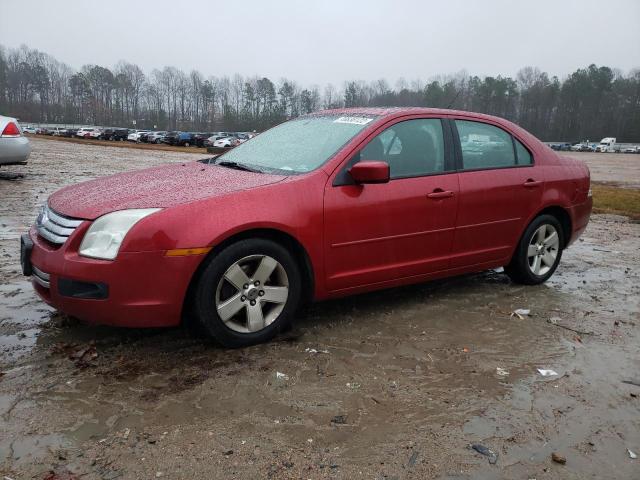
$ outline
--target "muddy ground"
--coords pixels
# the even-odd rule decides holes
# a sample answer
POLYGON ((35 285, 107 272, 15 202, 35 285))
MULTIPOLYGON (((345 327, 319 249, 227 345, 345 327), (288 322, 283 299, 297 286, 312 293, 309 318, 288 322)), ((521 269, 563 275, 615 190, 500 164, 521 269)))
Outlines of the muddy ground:
POLYGON ((566 251, 557 273, 544 285, 529 288, 511 284, 501 272, 489 272, 318 304, 301 314, 293 330, 273 343, 235 351, 224 350, 182 329, 143 331, 86 326, 58 315, 36 298, 28 281, 18 274, 18 237, 33 220, 37 206, 54 190, 66 184, 114 172, 165 162, 202 158, 194 155, 109 148, 35 139, 30 165, 14 170, 26 172, 25 178, 0 182, 0 474, 13 479, 287 478, 598 479, 640 478, 640 460, 631 458, 628 449, 640 455, 640 225, 622 217, 595 215, 582 240, 566 251), (468 446, 480 443, 499 455, 495 464, 468 446), (554 369, 559 375, 544 378, 535 369, 554 369), (551 461, 553 451, 567 458, 564 465, 551 461), (520 308, 532 310, 521 319, 509 313, 520 308))

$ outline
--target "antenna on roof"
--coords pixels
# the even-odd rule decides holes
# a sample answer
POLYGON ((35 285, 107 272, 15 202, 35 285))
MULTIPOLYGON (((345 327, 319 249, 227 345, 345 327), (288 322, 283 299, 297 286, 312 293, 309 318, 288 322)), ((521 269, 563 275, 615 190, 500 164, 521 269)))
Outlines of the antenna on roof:
POLYGON ((458 90, 455 96, 447 106, 446 109, 450 109, 453 105, 457 99, 462 90, 460 90, 462 89, 458 90))

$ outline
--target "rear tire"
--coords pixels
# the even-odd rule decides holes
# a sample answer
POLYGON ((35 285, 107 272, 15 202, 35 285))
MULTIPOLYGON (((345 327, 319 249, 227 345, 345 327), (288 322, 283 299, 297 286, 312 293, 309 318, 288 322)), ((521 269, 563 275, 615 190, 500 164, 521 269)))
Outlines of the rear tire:
POLYGON ((227 247, 217 255, 209 258, 196 286, 193 299, 193 307, 196 322, 211 336, 225 347, 234 348, 244 347, 268 341, 291 324, 301 298, 301 277, 299 268, 290 252, 281 245, 270 240, 257 238, 239 241, 227 247))
POLYGON ((505 272, 513 282, 528 285, 541 284, 553 275, 560 261, 565 243, 564 235, 560 222, 555 216, 545 214, 537 217, 531 222, 520 239, 510 263, 505 267, 505 272))

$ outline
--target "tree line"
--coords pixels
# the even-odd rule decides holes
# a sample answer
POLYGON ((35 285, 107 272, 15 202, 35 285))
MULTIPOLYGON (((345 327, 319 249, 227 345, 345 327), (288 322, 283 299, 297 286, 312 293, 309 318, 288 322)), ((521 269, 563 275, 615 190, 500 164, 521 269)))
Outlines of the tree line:
POLYGON ((169 66, 146 73, 137 65, 123 61, 111 68, 98 65, 85 65, 79 71, 45 53, 25 46, 9 50, 0 44, 0 113, 18 118, 23 122, 80 124, 196 131, 235 130, 263 130, 292 117, 326 108, 370 106, 420 106, 457 109, 492 114, 512 120, 542 139, 576 141, 614 136, 620 141, 640 141, 640 68, 626 74, 609 67, 592 65, 577 70, 562 79, 532 67, 522 68, 514 78, 507 76, 472 76, 465 72, 434 78, 427 82, 398 80, 393 88, 384 78, 375 82, 347 81, 341 86, 303 86, 284 78, 275 82, 266 77, 220 76, 205 76, 196 70, 186 73, 179 69, 169 66))

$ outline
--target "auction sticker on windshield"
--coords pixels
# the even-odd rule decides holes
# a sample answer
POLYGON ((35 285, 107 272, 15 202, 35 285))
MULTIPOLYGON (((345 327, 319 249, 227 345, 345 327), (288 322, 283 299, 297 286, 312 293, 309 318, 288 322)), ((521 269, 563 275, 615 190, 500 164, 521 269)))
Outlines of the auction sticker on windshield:
POLYGON ((343 123, 360 125, 364 125, 372 121, 373 119, 374 118, 360 117, 341 117, 335 120, 334 119, 334 123, 343 123))

